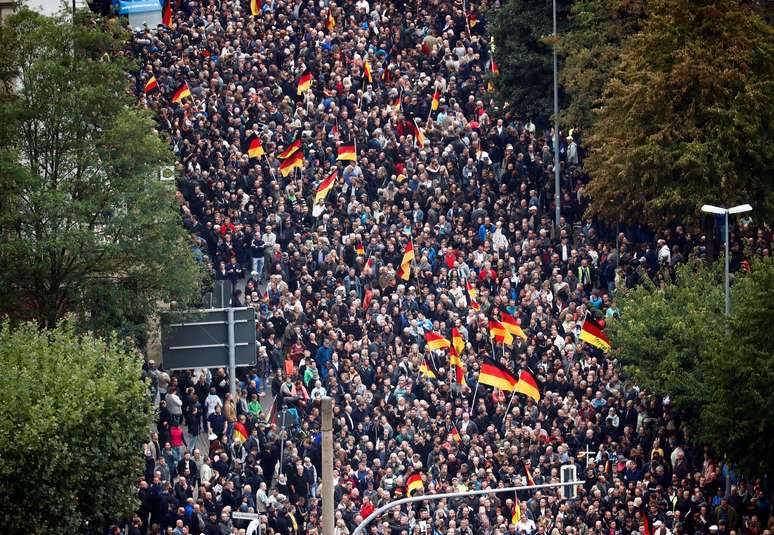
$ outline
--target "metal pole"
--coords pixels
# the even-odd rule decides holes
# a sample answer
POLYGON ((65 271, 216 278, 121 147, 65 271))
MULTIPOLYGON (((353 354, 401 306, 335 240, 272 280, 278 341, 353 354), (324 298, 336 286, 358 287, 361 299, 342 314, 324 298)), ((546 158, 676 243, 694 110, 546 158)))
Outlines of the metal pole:
POLYGON ((553 81, 554 103, 554 164, 555 186, 555 224, 557 227, 557 234, 560 221, 560 214, 561 210, 560 205, 561 200, 560 191, 560 171, 559 148, 559 115, 558 92, 558 77, 556 41, 557 37, 557 17, 556 0, 553 0, 553 35, 554 39, 553 54, 553 81))
POLYGON ((228 336, 228 354, 229 372, 230 392, 235 406, 237 402, 236 385, 236 360, 235 353, 236 349, 235 334, 234 310, 231 306, 227 310, 228 336))
POLYGON ((537 489, 563 487, 581 485, 585 484, 585 481, 567 481, 569 482, 532 485, 516 487, 498 488, 475 491, 458 492, 439 494, 414 496, 397 500, 389 503, 377 509, 372 513, 359 525, 355 529, 351 535, 357 535, 363 532, 368 525, 376 518, 386 511, 403 504, 421 501, 433 501, 442 499, 508 492, 513 493, 517 491, 533 490, 537 489))
POLYGON ((724 215, 725 219, 724 231, 725 247, 724 272, 725 307, 725 315, 729 317, 731 308, 730 297, 729 268, 729 211, 727 208, 724 215))
POLYGON ((334 535, 334 497, 333 474, 333 440, 332 417, 332 397, 324 396, 321 401, 322 467, 322 535, 334 535))

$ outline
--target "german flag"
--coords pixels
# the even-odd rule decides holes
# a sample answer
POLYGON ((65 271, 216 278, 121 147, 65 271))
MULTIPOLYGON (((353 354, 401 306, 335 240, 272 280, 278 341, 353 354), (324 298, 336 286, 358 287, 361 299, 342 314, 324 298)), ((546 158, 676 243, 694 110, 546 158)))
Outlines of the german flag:
POLYGON ((499 67, 493 55, 492 55, 490 59, 490 72, 494 75, 498 75, 500 71, 499 72, 499 67))
POLYGON ((415 139, 415 143, 420 149, 424 147, 426 143, 426 139, 422 130, 418 125, 415 118, 409 123, 409 127, 415 139))
POLYGON ((162 11, 162 24, 167 27, 171 27, 172 19, 172 13, 171 0, 164 0, 162 11))
POLYGON ((471 29, 475 27, 478 23, 477 15, 472 12, 467 15, 468 23, 471 29))
POLYGON ((331 9, 329 8, 327 13, 326 24, 326 28, 330 31, 334 29, 336 25, 336 22, 331 9))
POLYGON ((357 152, 355 142, 350 144, 343 144, 339 146, 337 160, 340 161, 357 161, 357 152))
POLYGON ((504 391, 514 391, 519 380, 508 370, 503 366, 492 360, 487 360, 482 364, 479 376, 479 383, 485 384, 504 391))
POLYGON ((460 443, 462 440, 458 431, 455 425, 453 423, 449 435, 449 440, 458 443, 460 443))
POLYGON ((436 87, 432 97, 431 107, 432 111, 436 111, 439 107, 440 101, 441 96, 440 89, 436 87))
POLYGON ((431 350, 438 350, 447 349, 451 347, 450 342, 442 336, 432 331, 425 332, 426 346, 431 350))
POLYGON ((480 311, 480 304, 476 301, 477 293, 475 288, 467 278, 465 282, 466 290, 468 294, 470 303, 470 307, 476 312, 480 311))
POLYGON ((397 270, 396 275, 403 280, 409 280, 411 273, 411 262, 415 259, 415 255, 412 241, 409 241, 406 247, 401 264, 397 270))
POLYGON ((420 490, 424 490, 424 484, 422 478, 420 474, 415 472, 407 478, 406 483, 406 495, 411 496, 414 491, 420 490))
POLYGON ((149 94, 159 92, 160 90, 158 82, 155 76, 152 75, 145 85, 143 90, 145 94, 149 94))
POLYGON ((233 432, 233 440, 238 440, 243 443, 246 442, 249 435, 248 431, 245 425, 241 422, 237 421, 234 425, 233 432))
POLYGON ((396 111, 400 111, 402 107, 402 101, 400 93, 399 95, 394 98, 390 103, 390 106, 396 111))
POLYGON ((454 371, 454 377, 455 383, 461 386, 467 385, 466 384, 464 369, 464 366, 459 355, 452 346, 450 353, 450 358, 449 362, 454 371))
POLYGON ((324 180, 320 184, 317 188, 315 194, 314 204, 318 205, 323 203, 329 192, 334 186, 337 178, 337 169, 334 168, 333 172, 324 180))
POLYGON ((334 137, 338 136, 339 132, 338 122, 336 119, 336 121, 332 126, 329 133, 329 137, 334 137))
POLYGON ((518 500, 515 500, 514 503, 512 511, 512 515, 511 520, 512 524, 518 524, 520 520, 521 516, 521 511, 520 504, 518 500))
POLYGON ((607 337, 603 332, 602 327, 598 322, 589 315, 587 315, 581 328, 580 335, 580 339, 593 346, 601 349, 604 351, 609 351, 611 347, 611 343, 607 337))
POLYGON ((364 62, 363 66, 363 70, 362 74, 363 78, 367 80, 369 84, 373 84, 373 80, 372 71, 370 65, 367 59, 364 62))
POLYGON ((190 89, 186 81, 182 83, 179 87, 174 93, 172 99, 172 103, 180 103, 183 98, 190 97, 191 95, 190 89))
POLYGON ((365 253, 365 249, 362 243, 363 242, 357 242, 355 249, 356 254, 360 255, 364 255, 365 253))
POLYGON ((384 68, 381 75, 381 80, 384 82, 388 82, 392 81, 393 77, 392 71, 388 68, 384 68))
POLYGON ((465 347, 465 343, 459 330, 455 327, 453 327, 451 332, 452 334, 452 347, 457 355, 461 355, 465 347))
POLYGON ((520 462, 521 465, 525 475, 527 483, 527 485, 531 486, 535 486, 535 482, 530 472, 527 468, 525 461, 522 459, 520 462))
POLYGON ((300 96, 306 91, 310 89, 312 84, 312 75, 310 72, 306 72, 299 78, 297 88, 297 95, 300 96))
POLYGON ((490 332, 490 336, 495 339, 498 343, 503 343, 509 346, 511 346, 513 342, 513 337, 510 332, 509 333, 500 321, 490 319, 488 324, 490 332))
POLYGON ((250 0, 250 8, 252 16, 257 16, 261 14, 262 6, 262 0, 250 0))
POLYGON ((528 339, 526 335, 519 325, 516 319, 508 313, 502 312, 501 315, 501 322, 507 331, 511 334, 519 337, 524 340, 528 339))
POLYGON ((292 173, 295 168, 302 168, 304 160, 304 153, 300 150, 295 152, 288 158, 283 161, 280 165, 279 169, 282 176, 286 177, 292 173))
POLYGON ((420 372, 429 378, 434 379, 436 378, 436 374, 430 363, 424 358, 420 366, 420 372))
POLYGON ((248 139, 247 146, 247 154, 250 159, 257 159, 265 155, 261 140, 257 135, 253 133, 248 139))
POLYGON ((286 159, 292 155, 301 148, 302 142, 300 137, 296 137, 287 148, 277 155, 277 158, 282 159, 286 159))
POLYGON ((536 401, 540 401, 541 398, 537 382, 534 376, 528 370, 522 370, 519 377, 519 381, 516 387, 516 391, 534 399, 536 401))

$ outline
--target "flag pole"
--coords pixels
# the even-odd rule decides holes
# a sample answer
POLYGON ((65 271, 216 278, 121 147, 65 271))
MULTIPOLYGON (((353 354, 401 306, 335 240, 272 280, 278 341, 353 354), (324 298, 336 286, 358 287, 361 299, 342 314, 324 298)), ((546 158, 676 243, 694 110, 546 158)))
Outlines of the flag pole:
POLYGON ((433 88, 433 92, 431 98, 431 105, 429 110, 428 117, 426 123, 426 128, 429 129, 432 116, 435 93, 437 91, 438 87, 438 83, 436 81, 433 88))
POLYGON ((475 407, 475 403, 480 382, 477 379, 477 382, 476 387, 474 391, 474 395, 472 400, 470 409, 469 414, 472 416, 473 411, 475 407))
POLYGON ((263 155, 266 162, 267 166, 269 170, 270 175, 274 181, 276 178, 272 167, 265 152, 264 151, 264 155, 263 155))
POLYGON ((507 416, 509 412, 511 405, 515 396, 516 390, 513 390, 508 404, 506 409, 505 416, 507 416))

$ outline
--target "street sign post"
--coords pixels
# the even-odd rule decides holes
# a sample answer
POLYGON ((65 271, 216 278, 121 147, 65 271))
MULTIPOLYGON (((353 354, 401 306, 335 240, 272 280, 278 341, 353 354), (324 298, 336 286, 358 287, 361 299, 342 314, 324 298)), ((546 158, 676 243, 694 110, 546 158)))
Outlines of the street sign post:
POLYGON ((228 367, 230 378, 232 395, 236 395, 235 374, 237 366, 251 366, 255 364, 257 351, 256 334, 256 317, 254 308, 239 308, 215 309, 196 311, 162 313, 161 319, 162 358, 165 370, 186 369, 201 367, 228 367))

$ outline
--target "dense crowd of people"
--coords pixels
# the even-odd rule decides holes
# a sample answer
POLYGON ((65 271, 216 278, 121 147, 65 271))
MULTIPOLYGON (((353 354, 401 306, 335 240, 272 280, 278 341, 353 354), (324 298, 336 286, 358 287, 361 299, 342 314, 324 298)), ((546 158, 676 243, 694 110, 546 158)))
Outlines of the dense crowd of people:
MULTIPOLYGON (((142 67, 135 79, 139 101, 157 114, 158 126, 173 143, 181 169, 177 201, 196 252, 215 277, 235 284, 233 304, 257 309, 259 350, 254 369, 240 370, 238 396, 232 399, 225 370, 165 372, 149 361, 147 372, 160 407, 158 429, 145 445, 146 473, 139 487, 141 503, 130 534, 241 534, 248 522, 231 518, 235 511, 262 513, 262 534, 320 534, 320 398, 334 397, 336 534, 348 534, 377 507, 406 494, 408 478, 420 474, 419 492, 430 494, 559 481, 559 467, 574 463, 585 482, 574 500, 562 500, 555 489, 471 496, 395 508, 370 525, 367 532, 388 535, 556 534, 770 534, 768 492, 760 481, 736 481, 710 450, 690 445, 669 401, 639 390, 602 351, 579 340, 580 326, 587 314, 610 321, 617 315, 616 290, 668 275, 671 268, 708 244, 678 225, 655 235, 638 229, 608 229, 583 216, 588 203, 580 128, 561 133, 558 149, 561 162, 561 221, 554 225, 553 136, 519 113, 519 103, 497 105, 488 85, 496 74, 487 27, 496 4, 434 0, 351 2, 183 0, 173 5, 170 27, 135 29, 128 49, 142 67), (491 358, 515 373, 529 369, 539 381, 540 400, 476 384, 480 365, 491 358), (429 330, 449 338, 453 327, 463 336, 464 385, 449 364, 449 351, 429 351, 424 336, 429 330), (510 346, 491 340, 487 321, 504 313, 514 316, 527 336, 510 346), (285 177, 278 156, 301 139, 304 163, 285 177), (315 210, 315 191, 338 168, 335 185, 315 210), (408 244, 415 250, 407 280, 400 273, 408 244), (356 159, 337 162, 340 146, 354 144, 356 159), (257 138, 264 154, 251 158, 247 147, 257 138), (171 97, 185 83, 191 95, 173 103, 171 97), (311 72, 311 88, 300 92, 299 78, 311 72), (143 91, 154 76, 160 91, 143 91), (434 378, 420 369, 424 361, 432 367, 434 378)), ((741 263, 744 244, 769 254, 771 235, 734 234, 735 262, 741 263)))

